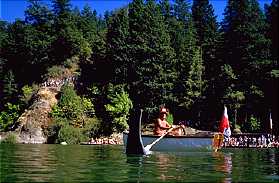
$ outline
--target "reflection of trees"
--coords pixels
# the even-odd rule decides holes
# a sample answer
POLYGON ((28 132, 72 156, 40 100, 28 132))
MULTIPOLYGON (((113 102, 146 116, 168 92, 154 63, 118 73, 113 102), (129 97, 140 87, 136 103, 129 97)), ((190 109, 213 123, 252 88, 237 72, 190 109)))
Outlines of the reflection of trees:
POLYGON ((168 153, 156 152, 149 156, 127 156, 123 151, 123 146, 101 146, 95 145, 91 146, 69 145, 65 146, 59 145, 32 145, 24 144, 8 145, 0 144, 0 156, 1 160, 0 165, 0 182, 67 182, 113 182, 117 181, 132 182, 199 182, 264 182, 277 180, 279 163, 279 153, 278 149, 230 149, 230 153, 222 152, 194 152, 168 153))
POLYGON ((273 149, 235 149, 230 152, 220 152, 200 153, 196 152, 186 153, 161 153, 157 152, 148 157, 132 157, 127 158, 128 167, 129 171, 128 170, 129 181, 136 182, 146 181, 159 182, 164 181, 168 182, 175 181, 206 182, 208 181, 229 183, 234 181, 245 182, 257 181, 262 180, 264 183, 269 178, 264 175, 278 175, 279 150, 273 149))
POLYGON ((234 163, 235 161, 234 168, 234 176, 236 176, 239 180, 248 181, 255 180, 259 181, 263 179, 263 169, 260 167, 264 167, 267 162, 266 159, 266 154, 262 152, 264 151, 262 149, 258 149, 254 148, 256 149, 242 149, 234 152, 234 163))
POLYGON ((185 156, 179 156, 179 154, 158 153, 157 153, 155 154, 157 155, 153 157, 155 158, 154 161, 155 163, 154 170, 157 174, 155 175, 157 180, 160 181, 167 181, 165 182, 172 181, 183 181, 187 180, 184 178, 187 177, 187 173, 186 169, 183 165, 183 159, 180 159, 184 157, 185 156), (179 172, 178 170, 179 168, 179 172))
POLYGON ((0 144, 0 182, 15 182, 17 177, 13 176, 14 169, 13 168, 14 166, 9 162, 11 162, 11 158, 9 157, 13 157, 16 150, 17 149, 15 145, 5 144, 0 144))
POLYGON ((217 159, 217 161, 214 167, 216 171, 223 172, 224 172, 225 176, 225 178, 221 182, 228 183, 232 182, 232 159, 231 154, 225 154, 221 152, 213 152, 213 157, 217 159))
POLYGON ((127 171, 126 162, 123 160, 125 156, 122 151, 122 147, 118 146, 90 146, 70 145, 66 146, 58 145, 45 145, 17 144, 12 146, 8 145, 6 149, 2 144, 0 148, 1 156, 1 162, 0 167, 1 169, 0 182, 22 182, 20 181, 31 182, 80 182, 92 180, 99 182, 113 182, 119 177, 127 177, 127 171))
POLYGON ((145 180, 143 178, 143 171, 144 157, 142 156, 132 155, 128 155, 127 158, 128 172, 128 176, 129 182, 141 182, 141 180, 145 180))
POLYGON ((270 149, 270 152, 269 150, 267 156, 270 163, 270 168, 271 166, 270 173, 270 174, 275 175, 279 175, 279 167, 278 169, 279 163, 279 151, 277 151, 274 149, 270 149))
MULTIPOLYGON (((91 180, 95 182, 114 182, 118 180, 122 180, 124 181, 127 177, 128 168, 126 162, 122 160, 126 159, 125 158, 125 155, 122 150, 123 150, 121 146, 101 145, 96 145, 98 146, 85 147, 93 150, 89 150, 87 149, 85 150, 89 153, 87 157, 88 158, 83 158, 83 160, 78 163, 83 164, 82 171, 83 169, 82 175, 85 181, 91 180)), ((81 182, 79 178, 75 181, 80 182, 81 182)))
MULTIPOLYGON (((54 169, 54 167, 50 167, 47 165, 48 159, 48 145, 28 145, 18 144, 16 145, 7 145, 7 150, 1 148, 2 152, 1 153, 1 167, 1 172, 4 172, 5 174, 3 182, 26 181, 32 181, 30 182, 39 181, 48 181, 48 179, 43 179, 51 175, 46 174, 54 169)), ((1 183, 3 177, 1 174, 1 183)))
POLYGON ((263 182, 270 181, 269 176, 274 176, 272 175, 278 176, 278 163, 279 151, 275 149, 260 149, 256 148, 252 149, 248 148, 246 149, 238 149, 230 150, 232 154, 223 154, 220 152, 215 156, 219 162, 219 164, 217 163, 216 171, 228 172, 224 175, 228 178, 226 179, 230 178, 229 182, 232 180, 238 182, 252 182, 256 181, 259 182, 263 182), (225 167, 230 167, 229 169, 230 175, 225 167), (228 157, 226 158, 228 155, 232 157, 228 157), (231 170, 233 166, 233 171, 231 170), (223 166, 222 164, 223 161, 223 166))
POLYGON ((175 155, 171 156, 170 154, 162 153, 157 153, 150 156, 127 156, 127 161, 129 172, 128 170, 129 182, 138 182, 145 181, 150 182, 167 181, 165 182, 172 181, 181 181, 184 179, 180 177, 185 175, 182 174, 181 176, 176 174, 178 172, 172 171, 174 172, 170 172, 170 170, 173 170, 173 166, 177 160, 175 159, 175 155))
POLYGON ((156 156, 157 160, 157 165, 159 173, 159 179, 163 181, 166 181, 169 175, 168 172, 170 163, 171 165, 172 163, 170 159, 170 156, 165 154, 159 154, 156 156))

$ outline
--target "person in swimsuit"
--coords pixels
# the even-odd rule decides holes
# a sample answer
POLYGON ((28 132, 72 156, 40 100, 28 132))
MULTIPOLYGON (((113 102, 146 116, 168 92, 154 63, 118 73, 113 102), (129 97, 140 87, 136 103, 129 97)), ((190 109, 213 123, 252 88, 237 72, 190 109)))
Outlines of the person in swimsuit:
POLYGON ((166 131, 172 127, 166 120, 168 111, 166 108, 161 108, 160 110, 159 117, 156 121, 155 123, 154 134, 155 135, 160 135, 160 136, 166 133, 166 131))
POLYGON ((162 109, 161 107, 159 114, 159 118, 156 120, 154 128, 154 135, 160 135, 158 136, 164 135, 170 128, 174 128, 173 129, 169 134, 170 135, 176 136, 185 134, 185 126, 183 125, 171 125, 166 121, 168 112, 167 108, 163 107, 162 109))

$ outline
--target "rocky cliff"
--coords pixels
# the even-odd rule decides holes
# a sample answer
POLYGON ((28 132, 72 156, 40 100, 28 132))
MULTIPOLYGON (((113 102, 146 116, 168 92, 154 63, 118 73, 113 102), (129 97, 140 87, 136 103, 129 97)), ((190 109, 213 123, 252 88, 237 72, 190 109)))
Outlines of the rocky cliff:
POLYGON ((43 130, 47 127, 50 122, 49 113, 54 105, 57 103, 56 94, 59 92, 55 89, 52 89, 48 87, 44 87, 40 89, 39 90, 35 97, 35 100, 31 106, 21 115, 17 121, 18 126, 15 132, 16 132, 17 136, 18 136, 17 141, 20 143, 46 143, 48 138, 44 135, 43 130))
POLYGON ((16 125, 17 123, 16 129, 14 133, 16 134, 18 143, 37 143, 41 144, 47 142, 47 136, 43 133, 51 122, 51 118, 49 116, 49 112, 51 112, 53 106, 58 102, 56 97, 59 92, 62 85, 67 82, 67 83, 74 84, 76 78, 72 75, 67 75, 67 76, 54 79, 55 78, 49 79, 40 85, 40 88, 37 93, 33 96, 32 105, 27 109, 25 111, 18 119, 16 125))

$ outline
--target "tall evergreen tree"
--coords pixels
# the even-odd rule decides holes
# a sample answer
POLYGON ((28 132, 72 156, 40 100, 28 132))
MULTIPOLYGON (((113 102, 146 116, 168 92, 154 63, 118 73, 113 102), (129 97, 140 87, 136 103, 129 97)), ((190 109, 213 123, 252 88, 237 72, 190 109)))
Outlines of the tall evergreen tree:
POLYGON ((0 20, 0 49, 3 49, 3 46, 8 37, 7 29, 8 25, 8 22, 7 22, 0 20))
POLYGON ((55 16, 55 20, 54 29, 56 34, 56 38, 54 42, 52 50, 55 62, 59 64, 63 63, 67 58, 71 58, 73 56, 89 57, 92 51, 88 42, 83 36, 82 32, 78 29, 77 22, 77 17, 71 9, 71 5, 69 0, 52 0, 53 6, 53 11, 55 16))
POLYGON ((121 9, 118 11, 112 16, 108 26, 107 39, 107 57, 110 62, 112 62, 114 73, 113 82, 121 84, 125 83, 129 84, 128 81, 128 75, 129 66, 132 65, 128 62, 130 61, 128 53, 128 38, 129 34, 128 23, 128 10, 126 9, 121 9))
MULTIPOLYGON (((4 58, 2 50, 5 48, 5 44, 7 43, 8 39, 8 34, 7 29, 8 23, 0 20, 0 98, 3 98, 3 81, 5 73, 5 67, 7 60, 4 58)), ((1 108, 5 105, 4 104, 2 100, 0 103, 0 109, 3 109, 1 108)))
POLYGON ((269 41, 265 37, 265 26, 264 17, 262 11, 260 10, 258 2, 255 0, 240 0, 242 1, 229 0, 225 12, 224 20, 222 23, 222 28, 224 32, 224 60, 231 65, 239 80, 237 87, 241 90, 245 91, 246 99, 246 109, 252 113, 248 114, 257 113, 258 120, 266 111, 261 108, 267 108, 263 102, 262 94, 263 90, 262 85, 266 71, 267 66, 270 62, 269 58, 270 54, 268 49, 269 41))
POLYGON ((79 29, 83 32, 83 35, 85 39, 89 42, 91 47, 95 46, 94 45, 95 39, 96 41, 97 32, 98 26, 97 28, 98 21, 97 14, 96 10, 92 10, 88 4, 86 4, 81 12, 80 18, 80 22, 78 24, 79 29))
MULTIPOLYGON (((35 26, 40 27, 41 30, 47 29, 51 26, 51 20, 53 19, 53 15, 52 13, 47 6, 48 5, 43 4, 40 0, 28 0, 29 4, 29 5, 25 11, 25 21, 29 24, 31 24, 35 26)), ((44 30, 46 31, 48 30, 44 30)))
POLYGON ((189 66, 190 68, 188 69, 187 78, 183 83, 181 83, 185 88, 185 92, 181 93, 182 94, 183 94, 182 98, 180 98, 180 105, 182 105, 186 107, 186 108, 190 108, 196 101, 198 99, 201 97, 203 91, 204 81, 202 77, 203 75, 204 68, 201 51, 199 48, 196 48, 192 58, 191 64, 190 62, 189 66))
POLYGON ((68 17, 70 12, 71 12, 71 7, 70 0, 52 0, 53 10, 54 14, 57 16, 58 20, 58 21, 62 21, 64 20, 66 19, 63 19, 68 17))
POLYGON ((194 0, 193 3, 192 8, 192 12, 194 24, 197 31, 197 35, 198 35, 197 39, 198 45, 202 45, 201 46, 210 44, 210 42, 215 42, 215 41, 218 37, 218 24, 216 20, 216 16, 214 14, 213 6, 210 4, 208 0, 194 0))
POLYGON ((105 21, 102 17, 97 17, 97 13, 94 9, 93 11, 87 4, 81 12, 81 16, 78 22, 78 28, 83 34, 83 36, 88 43, 91 50, 91 55, 86 58, 81 60, 79 64, 81 68, 81 80, 83 84, 81 88, 88 90, 85 88, 90 88, 97 83, 102 85, 111 81, 111 75, 112 71, 110 62, 106 57, 106 39, 107 29, 105 21), (88 78, 88 75, 93 76, 88 78))
MULTIPOLYGON (((52 42, 52 36, 50 36, 50 31, 47 30, 45 24, 31 24, 32 22, 25 21, 21 21, 17 20, 12 24, 8 26, 8 40, 2 53, 4 58, 7 59, 7 69, 12 69, 14 73, 16 79, 19 83, 19 88, 26 84, 30 84, 35 81, 40 81, 42 75, 46 68, 49 63, 48 56, 48 51, 52 42)), ((26 15, 30 18, 33 16, 27 12, 30 9, 34 6, 30 5, 27 10, 26 15)), ((36 15, 37 19, 39 17, 36 15)))
POLYGON ((167 19, 171 17, 171 10, 172 8, 170 3, 169 0, 161 0, 159 4, 162 13, 166 20, 167 19))
POLYGON ((129 11, 129 28, 130 32, 129 36, 130 56, 134 63, 133 68, 135 72, 136 79, 133 84, 134 90, 133 96, 138 96, 135 103, 140 104, 151 112, 155 112, 160 104, 169 104, 172 100, 173 83, 176 77, 174 70, 174 51, 170 45, 170 38, 166 30, 166 26, 164 22, 164 18, 161 13, 159 8, 153 0, 148 1, 145 6, 141 0, 135 0, 131 5, 129 11))
POLYGON ((219 26, 215 17, 213 7, 208 0, 194 0, 192 7, 192 12, 194 24, 197 31, 197 45, 201 46, 202 52, 202 57, 204 64, 205 68, 204 75, 204 80, 206 80, 205 100, 203 102, 203 106, 200 106, 200 108, 204 108, 204 117, 203 121, 217 121, 219 117, 218 112, 216 107, 219 102, 218 95, 216 95, 216 81, 218 77, 221 65, 218 57, 218 52, 220 49, 220 34, 218 28, 219 26))
POLYGON ((266 20, 268 24, 268 28, 267 35, 272 41, 272 51, 273 57, 277 62, 276 64, 278 64, 278 16, 279 6, 279 1, 277 0, 272 0, 272 2, 270 6, 266 5, 265 10, 266 8, 266 20))
POLYGON ((3 58, 7 60, 5 68, 7 70, 12 70, 16 81, 18 82, 19 86, 20 87, 29 82, 30 80, 31 74, 26 74, 29 73, 27 69, 28 69, 30 54, 28 47, 25 42, 30 40, 25 38, 32 36, 27 34, 27 28, 29 26, 25 24, 25 22, 20 20, 16 20, 15 22, 9 25, 7 29, 8 35, 8 40, 5 45, 5 49, 2 50, 2 54, 3 58))
POLYGON ((4 94, 3 101, 6 102, 15 102, 17 98, 17 86, 14 75, 12 71, 13 70, 8 70, 3 79, 3 96, 4 94))
POLYGON ((128 14, 129 20, 128 25, 129 23, 129 35, 128 39, 129 45, 129 57, 131 60, 130 64, 130 68, 127 73, 129 78, 128 82, 131 83, 131 90, 130 92, 133 100, 135 104, 135 107, 138 107, 138 101, 140 101, 140 97, 137 97, 139 93, 135 87, 140 79, 136 73, 137 65, 139 62, 140 64, 145 57, 144 48, 145 47, 146 47, 144 42, 145 38, 144 34, 145 30, 143 29, 147 26, 144 23, 143 15, 145 10, 144 8, 144 4, 143 0, 134 0, 133 2, 129 4, 128 14))
POLYGON ((172 15, 176 19, 169 19, 169 27, 172 27, 170 33, 172 40, 172 45, 175 51, 176 55, 176 71, 178 75, 178 79, 175 83, 175 93, 177 105, 182 107, 185 109, 190 110, 202 95, 202 90, 204 83, 202 77, 204 68, 202 58, 202 54, 198 45, 197 47, 196 31, 190 11, 190 7, 188 3, 184 0, 176 0, 173 6, 174 11, 172 15))
POLYGON ((189 2, 186 1, 188 0, 176 0, 174 1, 173 10, 173 14, 178 20, 183 22, 186 23, 190 20, 188 19, 191 18, 191 15, 189 11, 190 10, 190 6, 189 2))
POLYGON ((52 25, 53 19, 53 15, 50 9, 44 4, 37 0, 29 0, 30 3, 25 12, 25 21, 27 25, 25 33, 26 34, 25 45, 28 49, 28 58, 30 65, 28 66, 30 70, 33 70, 33 76, 31 77, 39 78, 43 75, 46 70, 51 64, 49 55, 49 51, 51 47, 51 45, 54 40, 52 25))
POLYGON ((279 1, 277 0, 273 0, 271 4, 270 5, 266 5, 265 9, 266 11, 266 20, 268 25, 267 28, 267 37, 272 43, 270 49, 272 53, 272 63, 270 66, 270 74, 268 74, 269 78, 268 76, 265 86, 265 95, 267 99, 267 101, 270 107, 274 124, 273 128, 274 130, 273 132, 277 134, 279 133, 278 128, 278 80, 279 76, 278 63, 278 23, 279 5, 279 1))

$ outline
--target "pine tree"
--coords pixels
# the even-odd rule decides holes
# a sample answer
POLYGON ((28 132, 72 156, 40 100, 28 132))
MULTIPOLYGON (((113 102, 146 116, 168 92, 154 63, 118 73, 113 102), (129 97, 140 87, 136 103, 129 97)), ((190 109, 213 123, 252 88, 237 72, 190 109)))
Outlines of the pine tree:
POLYGON ((51 20, 53 19, 53 15, 52 13, 47 6, 48 5, 43 4, 40 0, 28 0, 29 4, 26 10, 25 11, 25 22, 29 23, 27 24, 31 24, 34 26, 40 27, 40 30, 43 30, 48 31, 48 30, 51 25, 51 20))
POLYGON ((168 25, 171 29, 170 34, 172 38, 172 47, 174 48, 176 55, 176 62, 175 66, 178 77, 177 81, 175 83, 175 91, 176 105, 188 110, 190 110, 202 95, 204 83, 202 79, 204 68, 201 51, 199 46, 197 46, 196 31, 190 11, 190 6, 186 1, 182 0, 177 0, 173 6, 174 11, 172 20, 170 17, 168 25))
POLYGON ((209 47, 211 43, 211 45, 213 45, 211 42, 215 42, 215 41, 218 37, 218 24, 216 20, 216 16, 214 14, 213 6, 210 4, 208 0, 194 0, 193 3, 192 8, 192 12, 194 24, 197 31, 197 35, 198 35, 197 39, 198 45, 204 46, 204 45, 209 47))
POLYGON ((81 14, 79 17, 80 19, 78 23, 78 27, 82 32, 85 39, 89 42, 91 47, 93 47, 97 36, 97 32, 98 26, 97 28, 98 21, 97 14, 96 10, 93 11, 88 4, 86 4, 81 12, 81 14))
POLYGON ((71 7, 70 0, 53 0, 51 1, 52 3, 53 11, 55 15, 56 15, 59 20, 57 21, 63 21, 63 19, 68 17, 71 10, 71 7))
POLYGON ((17 84, 16 84, 14 75, 12 71, 13 70, 8 70, 3 79, 3 96, 4 102, 12 102, 16 101, 17 97, 17 84))
POLYGON ((207 80, 211 80, 214 76, 215 75, 212 75, 216 69, 214 66, 215 64, 216 66, 217 54, 216 52, 218 48, 218 42, 220 38, 220 35, 218 31, 218 24, 216 20, 216 16, 214 15, 214 11, 212 5, 208 3, 210 2, 207 0, 194 0, 193 3, 192 10, 194 26, 195 26, 197 33, 197 44, 202 47, 203 59, 205 64, 206 70, 205 75, 206 73, 206 78, 207 80))
POLYGON ((7 30, 8 22, 2 21, 0 19, 0 48, 2 51, 3 47, 4 44, 6 40, 7 42, 8 35, 7 30))
POLYGON ((198 99, 201 97, 203 90, 204 82, 203 77, 202 79, 204 69, 201 51, 199 48, 196 48, 196 49, 191 62, 189 66, 190 67, 187 74, 187 79, 183 82, 181 83, 184 88, 185 92, 181 93, 183 95, 180 100, 180 105, 184 106, 189 109, 196 101, 198 99))
POLYGON ((25 45, 28 56, 28 61, 27 59, 28 65, 26 69, 30 69, 33 73, 32 78, 29 79, 29 83, 33 83, 34 76, 39 79, 44 74, 46 70, 51 64, 49 61, 49 50, 54 39, 52 25, 53 19, 53 15, 50 9, 46 5, 41 2, 37 0, 29 0, 29 5, 25 11, 25 22, 27 25, 25 31, 25 45))
POLYGON ((171 17, 171 5, 169 1, 170 0, 161 0, 159 5, 162 13, 165 18, 165 20, 166 20, 171 17))
MULTIPOLYGON (((80 78, 83 84, 82 87, 83 89, 88 90, 85 88, 90 88, 97 83, 102 85, 105 83, 111 82, 112 69, 111 68, 111 62, 107 59, 106 44, 106 39, 107 29, 105 21, 102 17, 97 17, 97 13, 96 10, 92 10, 87 4, 81 12, 79 19, 78 17, 77 26, 80 32, 81 31, 86 42, 88 42, 91 53, 88 57, 81 59, 79 65, 81 69, 81 74, 80 78), (87 77, 91 75, 93 77, 87 77)), ((80 88, 81 90, 81 85, 80 88)))
POLYGON ((272 118, 274 122, 273 132, 278 134, 278 81, 279 76, 278 63, 278 27, 279 1, 277 0, 273 0, 271 4, 270 5, 265 7, 266 13, 266 21, 268 25, 267 28, 267 37, 272 43, 270 49, 270 50, 272 54, 272 62, 270 65, 269 69, 269 73, 266 81, 265 82, 265 90, 266 102, 267 102, 272 114, 272 118))
POLYGON ((134 64, 131 70, 135 71, 135 79, 133 83, 133 96, 137 96, 134 103, 141 105, 151 112, 155 112, 158 108, 160 104, 169 104, 172 100, 173 83, 176 77, 174 70, 174 51, 170 45, 170 38, 166 30, 166 26, 164 22, 164 18, 161 13, 159 8, 153 0, 148 1, 145 6, 141 0, 136 0, 130 5, 129 12, 129 37, 130 57, 134 64))
POLYGON ((53 11, 55 16, 54 27, 56 38, 53 44, 52 53, 53 51, 54 61, 58 64, 62 64, 65 60, 74 56, 78 56, 86 58, 90 57, 92 51, 88 42, 84 37, 82 33, 78 28, 77 23, 78 23, 77 19, 77 15, 73 13, 71 9, 71 5, 69 0, 52 0, 53 6, 53 11))
POLYGON ((248 67, 252 67, 256 68, 260 61, 260 60, 265 61, 268 53, 263 45, 267 45, 268 43, 266 39, 264 39, 264 20, 263 14, 260 9, 258 3, 254 0, 253 1, 243 0, 239 2, 238 1, 230 0, 226 9, 225 14, 225 18, 223 23, 222 28, 224 32, 225 47, 226 59, 231 66, 235 69, 237 68, 238 72, 237 74, 241 75, 241 78, 246 78, 250 68, 248 67))
POLYGON ((204 79, 206 82, 206 89, 204 93, 205 99, 199 108, 202 108, 202 110, 205 110, 204 118, 206 118, 201 121, 217 121, 219 117, 216 106, 218 105, 219 101, 218 95, 216 95, 216 79, 217 81, 221 65, 220 64, 219 58, 218 51, 220 51, 220 34, 218 30, 219 26, 216 20, 216 16, 214 15, 214 11, 212 6, 208 0, 194 0, 192 7, 192 12, 194 24, 197 31, 197 43, 200 47, 201 45, 203 63, 205 68, 204 73, 204 79))
POLYGON ((266 5, 265 7, 266 15, 266 21, 268 25, 267 28, 267 36, 272 42, 272 55, 274 62, 274 66, 275 68, 278 67, 278 15, 279 1, 277 0, 273 0, 270 6, 266 5))
POLYGON ((131 84, 126 82, 128 82, 128 72, 130 64, 129 65, 130 58, 129 60, 128 49, 128 38, 129 34, 128 25, 128 16, 127 9, 121 9, 113 15, 108 25, 107 39, 107 56, 109 61, 112 62, 114 72, 114 76, 113 81, 115 83, 122 84, 124 83, 131 84))
MULTIPOLYGON (((5 48, 5 44, 6 44, 8 40, 8 36, 7 27, 8 23, 4 21, 0 21, 0 98, 3 98, 3 81, 5 73, 5 67, 7 60, 4 58, 2 50, 5 48)), ((1 110, 3 106, 4 108, 4 104, 2 100, 0 102, 0 110, 1 110)))
POLYGON ((176 0, 174 1, 173 10, 173 14, 177 19, 178 20, 184 22, 182 23, 187 23, 191 17, 191 15, 189 11, 190 9, 190 4, 186 1, 188 0, 176 0))
POLYGON ((30 40, 25 38, 29 38, 28 34, 27 33, 28 25, 26 25, 24 21, 18 20, 17 19, 14 23, 10 24, 9 25, 7 29, 8 35, 7 41, 5 44, 5 49, 2 50, 2 54, 3 58, 7 60, 5 68, 7 71, 12 69, 14 78, 15 78, 20 86, 26 83, 30 80, 30 74, 25 74, 31 72, 28 72, 28 65, 31 63, 29 62, 30 56, 29 48, 26 44, 26 42, 30 40))
POLYGON ((224 20, 222 24, 222 28, 224 32, 224 54, 223 58, 233 69, 239 79, 237 85, 237 90, 241 90, 245 92, 245 97, 246 109, 253 113, 257 113, 258 115, 264 110, 258 111, 258 109, 263 107, 263 81, 267 66, 270 62, 270 53, 268 49, 270 42, 265 37, 265 26, 264 17, 262 11, 260 10, 258 2, 255 0, 250 1, 246 0, 237 1, 233 0, 229 0, 225 12, 224 20))
POLYGON ((158 6, 155 3, 155 1, 148 1, 146 6, 146 10, 144 16, 147 16, 143 19, 147 20, 146 24, 149 25, 146 30, 148 34, 147 35, 148 46, 146 54, 148 59, 143 62, 143 73, 142 77, 149 77, 149 81, 145 81, 144 84, 147 88, 145 93, 149 91, 154 91, 151 94, 154 99, 151 103, 151 107, 153 104, 153 108, 157 109, 159 104, 168 104, 173 103, 173 94, 174 82, 177 77, 175 70, 175 63, 176 61, 174 57, 175 55, 173 48, 171 48, 170 39, 168 32, 166 32, 166 26, 164 20, 164 18, 161 13, 158 6))
POLYGON ((140 99, 139 95, 138 97, 139 92, 135 87, 140 79, 136 73, 137 65, 138 64, 142 62, 142 61, 145 57, 144 51, 146 46, 144 42, 145 37, 144 34, 146 25, 144 25, 143 12, 144 14, 144 5, 143 0, 134 0, 133 2, 129 4, 128 15, 129 19, 128 23, 129 27, 129 35, 128 40, 129 44, 129 48, 128 52, 130 60, 131 60, 130 65, 130 69, 129 69, 127 74, 129 79, 127 83, 131 83, 130 93, 133 101, 134 101, 135 105, 135 107, 138 107, 140 99))

